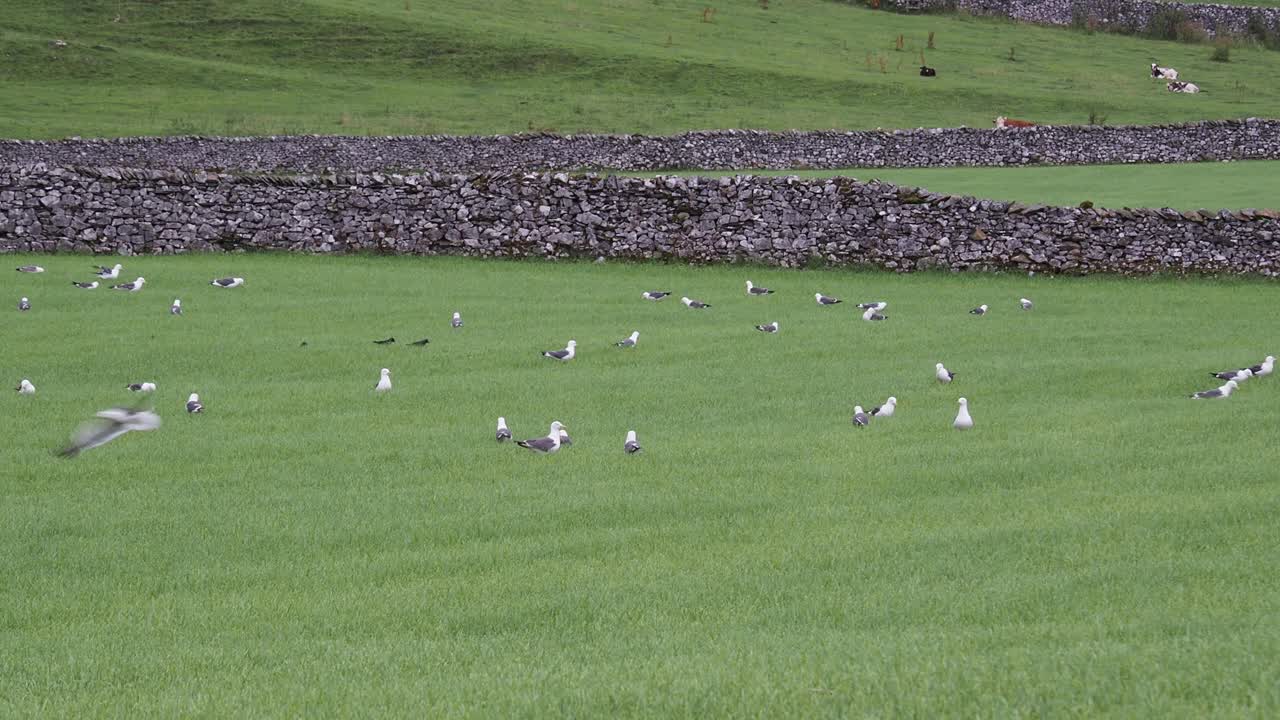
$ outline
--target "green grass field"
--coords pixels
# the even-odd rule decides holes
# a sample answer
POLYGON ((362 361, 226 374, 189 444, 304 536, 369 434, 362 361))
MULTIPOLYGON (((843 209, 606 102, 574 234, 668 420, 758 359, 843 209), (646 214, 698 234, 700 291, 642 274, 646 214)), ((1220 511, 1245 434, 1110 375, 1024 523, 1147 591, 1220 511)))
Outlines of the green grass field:
POLYGON ((663 133, 706 128, 827 128, 989 126, 998 113, 1054 124, 1083 123, 1095 112, 1113 124, 1274 115, 1280 104, 1280 52, 1235 47, 1231 63, 1210 62, 1211 47, 1028 26, 990 19, 897 15, 824 0, 774 0, 765 11, 753 0, 718 3, 712 22, 701 22, 707 3, 682 0, 452 0, 446 4, 421 0, 212 0, 201 2, 114 0, 10 0, 0 23, 0 136, 38 138, 156 134, 341 134, 500 133, 535 130, 663 133), (1177 68, 1205 90, 1198 96, 1172 95, 1146 76, 1151 61, 1177 68), (938 78, 919 79, 916 68, 931 31, 937 48, 924 51, 938 78), (65 50, 49 48, 52 37, 68 40, 65 50), (893 50, 897 35, 905 35, 904 51, 893 50))
MULTIPOLYGON (((1045 166, 996 168, 896 168, 880 169, 858 168, 830 171, 741 171, 759 175, 796 175, 802 177, 850 176, 863 180, 876 178, 901 185, 922 186, 937 192, 1066 206, 1075 206, 1088 199, 1100 207, 1112 207, 1201 209, 1280 208, 1280 161, 1252 161, 1230 163, 1195 163, 1159 165, 1045 166)), ((688 171, 668 174, 717 176, 705 171, 688 171)))
POLYGON ((45 275, 2 274, 5 302, 29 295, 32 312, 0 311, 6 383, 30 377, 39 393, 0 399, 7 427, 0 476, 0 716, 850 717, 1269 717, 1280 713, 1280 599, 1274 428, 1280 378, 1249 382, 1229 401, 1190 401, 1185 394, 1216 384, 1207 374, 1275 354, 1273 282, 875 273, 645 265, 234 255, 125 259, 125 276, 146 275, 149 285, 137 295, 70 287, 90 269, 88 256, 41 256, 45 275), (153 380, 164 426, 63 461, 51 455, 83 418, 126 397, 124 383, 153 380), (496 416, 505 414, 518 438, 542 434, 552 418, 568 424, 576 444, 546 458, 492 441, 496 416), (866 324, 847 306, 816 308, 816 290, 853 300, 889 300, 888 323, 866 324), (895 394, 899 416, 859 431, 848 423, 853 404, 876 405, 895 394), (643 289, 671 289, 715 304, 705 313, 639 299, 643 289), (963 434, 949 428, 959 395, 969 398, 977 429, 963 434), (578 359, 560 365, 537 355, 575 338, 578 359), (380 367, 391 368, 396 389, 382 398, 371 393, 380 367), (225 292, 206 283, 227 273, 246 277, 246 287, 225 292), (208 414, 189 417, 181 405, 189 392, 201 392, 208 414), (646 452, 624 457, 623 434, 636 428, 646 452), (743 296, 746 278, 778 290, 767 299, 743 296), (958 373, 950 387, 932 379, 937 360, 958 373), (640 347, 624 352, 610 343, 639 329, 640 347), (766 337, 751 326, 774 319, 783 332, 766 337), (185 317, 166 314, 173 297, 184 299, 185 317), (965 313, 980 302, 994 309, 982 319, 965 313), (1036 300, 1034 312, 1017 310, 1020 295, 1036 300), (447 327, 456 308, 467 326, 447 327), (427 350, 403 345, 428 335, 427 350))

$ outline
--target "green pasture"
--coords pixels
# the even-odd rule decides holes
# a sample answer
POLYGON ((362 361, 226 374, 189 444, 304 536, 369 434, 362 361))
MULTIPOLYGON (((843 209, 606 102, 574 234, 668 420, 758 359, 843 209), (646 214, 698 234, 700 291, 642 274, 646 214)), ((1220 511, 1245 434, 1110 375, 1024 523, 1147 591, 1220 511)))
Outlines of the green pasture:
POLYGON ((0 274, 4 383, 31 378, 36 396, 0 395, 5 432, 0 479, 0 717, 1272 717, 1280 712, 1280 525, 1274 430, 1280 378, 1249 381, 1228 401, 1191 401, 1186 394, 1217 384, 1208 374, 1275 355, 1277 285, 1256 280, 1088 278, 774 270, 761 267, 223 254, 124 259, 124 276, 148 278, 140 294, 72 288, 91 269, 89 256, 9 257, 46 266, 44 275, 0 274), (52 455, 82 419, 129 398, 124 384, 152 380, 163 425, 65 461, 52 455), (569 426, 575 445, 549 457, 493 442, 493 423, 504 414, 518 438, 542 434, 554 418, 569 426), (848 421, 854 405, 871 406, 897 395, 899 416, 856 430, 848 421), (639 298, 655 288, 712 303, 704 312, 639 298), (887 323, 863 323, 852 302, 888 300, 887 323), (977 428, 965 434, 950 429, 959 396, 968 397, 977 428), (580 357, 564 365, 538 355, 576 338, 580 357), (392 369, 394 391, 373 395, 380 367, 392 369), (644 453, 623 455, 626 430, 637 429, 644 453), (187 393, 200 392, 207 414, 183 413, 187 393), (764 299, 744 296, 745 279, 778 291, 764 299), (244 288, 216 290, 209 279, 243 275, 244 288), (939 360, 958 374, 948 387, 933 379, 939 360), (812 294, 842 296, 847 304, 819 309, 812 294), (634 329, 642 334, 635 350, 612 346, 634 329), (782 332, 764 336, 752 325, 776 319, 782 332), (25 314, 12 307, 25 294, 35 307, 25 314), (177 296, 187 314, 167 314, 177 296))
POLYGON ((1274 115, 1280 104, 1280 53, 1245 46, 1233 47, 1230 63, 1210 62, 1211 47, 1024 25, 995 19, 937 15, 906 16, 825 0, 772 0, 764 10, 756 0, 713 3, 678 0, 450 0, 306 0, 254 1, 10 0, 0 21, 0 137, 42 138, 160 134, 389 134, 619 131, 653 133, 729 127, 787 129, 955 126, 989 127, 997 114, 1050 123, 1147 123, 1274 115), (1174 67, 1205 90, 1196 96, 1170 94, 1147 76, 1150 61, 1174 67), (921 53, 939 77, 918 78, 921 53), (68 48, 49 47, 52 39, 64 39, 68 48))

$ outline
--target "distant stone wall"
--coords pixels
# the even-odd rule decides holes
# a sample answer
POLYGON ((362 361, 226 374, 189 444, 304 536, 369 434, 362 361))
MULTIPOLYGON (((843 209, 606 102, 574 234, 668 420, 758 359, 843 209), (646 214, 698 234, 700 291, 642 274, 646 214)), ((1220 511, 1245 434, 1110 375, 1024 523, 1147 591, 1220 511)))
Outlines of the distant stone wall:
POLYGON ((758 261, 791 267, 818 261, 835 265, 868 265, 903 271, 930 268, 966 270, 1014 269, 1059 272, 1149 273, 1153 271, 1247 273, 1274 276, 1280 268, 1280 213, 1269 211, 1104 210, 1048 207, 934 194, 920 189, 842 179, 740 177, 715 179, 570 176, 565 174, 445 175, 358 174, 280 178, 135 170, 0 166, 0 251, 151 254, 238 249, 534 257, 668 258, 694 262, 758 261))
MULTIPOLYGON (((1075 18, 1091 19, 1103 27, 1132 33, 1145 29, 1152 16, 1162 8, 1182 11, 1189 20, 1200 25, 1211 35, 1222 34, 1245 35, 1251 18, 1274 30, 1280 29, 1280 8, 1200 3, 1163 2, 1155 0, 923 0, 927 6, 937 9, 960 9, 979 14, 1000 15, 1023 21, 1057 25, 1071 25, 1075 18)), ((887 0, 889 5, 904 6, 904 0, 887 0)))
POLYGON ((768 132, 735 130, 695 132, 672 136, 606 135, 425 136, 380 138, 313 136, 248 138, 144 138, 56 141, 0 141, 0 164, 45 163, 59 165, 199 170, 319 172, 353 170, 396 170, 451 172, 602 169, 657 171, 673 169, 760 169, 1053 165, 1184 162, 1215 160, 1280 159, 1280 120, 1245 119, 1156 126, 1046 126, 1017 130, 971 129, 964 128, 842 132, 768 132))

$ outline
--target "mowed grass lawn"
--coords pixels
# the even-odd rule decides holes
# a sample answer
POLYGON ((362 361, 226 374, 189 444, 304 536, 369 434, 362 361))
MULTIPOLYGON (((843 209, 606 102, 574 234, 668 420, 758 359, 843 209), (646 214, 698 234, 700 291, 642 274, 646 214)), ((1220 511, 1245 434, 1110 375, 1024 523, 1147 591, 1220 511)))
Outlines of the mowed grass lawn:
POLYGON ((0 312, 5 383, 31 378, 36 396, 0 396, 6 431, 0 481, 0 716, 568 716, 1267 717, 1280 713, 1280 531, 1275 439, 1280 377, 1249 382, 1229 401, 1191 401, 1185 394, 1215 385, 1207 373, 1255 362, 1276 351, 1277 285, 1259 281, 947 275, 678 266, 226 254, 124 260, 126 277, 147 276, 142 293, 75 290, 93 260, 87 256, 13 257, 46 265, 45 275, 0 274, 5 303, 30 296, 34 310, 0 312), (131 435, 70 461, 51 455, 84 417, 127 398, 125 382, 154 380, 162 429, 131 435), (553 418, 569 426, 575 445, 552 457, 493 442, 496 416, 505 415, 518 438, 543 434, 553 418), (854 403, 868 407, 897 395, 898 416, 859 430, 848 423, 854 403), (673 290, 714 304, 704 313, 639 298, 645 289, 673 290), (850 305, 857 300, 888 300, 887 323, 863 323, 850 305), (977 428, 964 434, 950 428, 958 396, 968 397, 977 428), (538 356, 575 338, 580 357, 564 365, 538 356), (239 290, 212 289, 207 280, 232 273, 248 280, 239 290), (392 370, 395 389, 385 397, 372 394, 381 366, 392 370), (643 454, 622 454, 626 430, 638 429, 643 454), (744 296, 745 279, 778 290, 765 299, 744 296), (208 413, 188 416, 181 405, 194 390, 208 413), (815 291, 844 297, 851 304, 817 308, 815 291), (958 374, 950 387, 933 380, 938 360, 958 374), (634 329, 642 333, 634 351, 611 345, 634 329), (775 319, 782 333, 764 336, 751 326, 775 319), (173 297, 183 298, 185 317, 167 315, 173 297), (966 314, 980 302, 993 307, 985 318, 966 314), (448 328, 455 309, 467 325, 448 328))
POLYGON ((1274 116, 1280 104, 1280 53, 1247 46, 1233 47, 1229 64, 1210 61, 1213 47, 1024 25, 996 19, 940 15, 908 16, 827 0, 773 0, 766 11, 754 0, 715 4, 685 0, 449 0, 283 0, 267 3, 250 0, 118 0, 8 0, 0 27, 0 137, 38 138, 191 134, 479 134, 535 131, 664 133, 728 127, 782 129, 969 126, 990 128, 995 115, 1006 115, 1051 124, 1082 124, 1099 115, 1109 123, 1159 123, 1229 117, 1274 116), (1173 67, 1204 90, 1196 96, 1171 94, 1148 76, 1151 61, 1173 67), (939 76, 918 78, 921 51, 939 76), (54 38, 67 41, 66 49, 49 47, 54 38))
MULTIPOLYGON (((1206 209, 1280 208, 1280 161, 1250 161, 1246 162, 1078 166, 1052 166, 969 168, 854 168, 839 170, 757 170, 728 173, 709 171, 678 171, 663 173, 690 176, 718 176, 749 173, 756 175, 814 177, 850 176, 861 180, 877 179, 905 186, 922 186, 936 192, 1073 207, 1088 199, 1099 207, 1206 209)), ((626 173, 639 176, 653 173, 626 173)))

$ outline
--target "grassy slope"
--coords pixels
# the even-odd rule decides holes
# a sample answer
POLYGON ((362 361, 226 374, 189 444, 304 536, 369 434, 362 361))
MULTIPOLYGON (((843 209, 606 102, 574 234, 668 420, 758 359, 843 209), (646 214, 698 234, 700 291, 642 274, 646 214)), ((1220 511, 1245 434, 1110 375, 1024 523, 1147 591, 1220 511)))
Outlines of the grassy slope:
POLYGON ((1276 353, 1273 315, 1280 289, 1271 283, 876 274, 640 265, 570 266, 452 260, 214 256, 126 259, 126 273, 150 278, 140 295, 77 291, 66 282, 88 269, 84 256, 44 257, 45 276, 0 273, 1 298, 32 297, 33 312, 0 312, 5 383, 30 375, 38 396, 0 395, 6 430, 0 488, 0 715, 323 715, 850 716, 1275 715, 1280 712, 1280 630, 1273 427, 1280 377, 1248 384, 1229 402, 1191 402, 1183 394, 1212 384, 1206 373, 1276 353), (48 454, 87 413, 121 400, 124 382, 154 379, 164 427, 64 462, 48 454), (491 442, 496 414, 528 437, 557 417, 573 428, 577 445, 549 459, 491 442), (816 289, 854 299, 888 299, 891 321, 873 326, 811 302, 816 289), (847 424, 852 404, 876 404, 891 392, 900 398, 899 417, 859 432, 847 424), (640 300, 641 290, 666 286, 716 304, 705 314, 640 300), (963 436, 949 428, 958 395, 969 397, 979 428, 963 436), (536 355, 575 337, 580 359, 560 366, 536 355), (386 334, 434 341, 426 351, 368 343, 386 334), (231 272, 249 278, 240 291, 213 290, 204 280, 231 272), (393 369, 396 391, 379 399, 370 392, 381 366, 393 369), (620 445, 627 428, 638 428, 646 454, 625 458, 620 445), (179 407, 190 390, 202 392, 209 414, 189 417, 179 407), (747 276, 780 292, 762 300, 742 296, 747 276), (932 380, 937 359, 959 373, 949 388, 932 380), (643 333, 633 353, 608 345, 634 328, 643 333), (764 337, 750 326, 776 318, 784 332, 764 337), (165 314, 175 295, 189 308, 183 319, 165 314), (460 333, 446 327, 455 307, 468 323, 460 333), (982 301, 995 308, 985 319, 964 312, 982 301), (1039 303, 1031 314, 1014 309, 1023 294, 1039 303))
MULTIPOLYGON (((1091 199, 1098 207, 1175 207, 1181 209, 1280 208, 1280 162, 1256 162, 1107 166, 999 168, 855 169, 835 171, 751 171, 763 175, 796 175, 807 177, 849 176, 864 179, 878 178, 896 184, 923 186, 938 192, 1069 206, 1091 199)), ((705 171, 675 174, 708 175, 705 171)))
POLYGON ((212 0, 208 2, 67 0, 54 5, 36 0, 11 0, 0 28, 0 135, 28 137, 197 133, 486 133, 530 130, 667 132, 714 127, 795 128, 987 125, 999 113, 1056 123, 1081 123, 1095 109, 1115 124, 1274 114, 1280 103, 1280 53, 1237 48, 1231 65, 1208 62, 1209 48, 1016 25, 997 20, 901 16, 820 0, 775 0, 767 11, 746 0, 718 5, 714 23, 700 22, 703 3, 672 0, 452 0, 444 4, 419 0, 212 0), (1143 70, 1152 59, 1175 67, 1207 90, 1200 96, 1174 96, 1148 80, 1143 70), (932 81, 914 75, 927 32, 936 31, 938 49, 926 55, 941 75, 932 81), (888 55, 887 74, 866 62, 869 52, 888 55), (65 37, 72 45, 63 51, 46 47, 50 37, 65 37), (900 33, 907 35, 907 52, 893 52, 892 41, 900 33), (1014 46, 1018 62, 1005 59, 1014 46))

